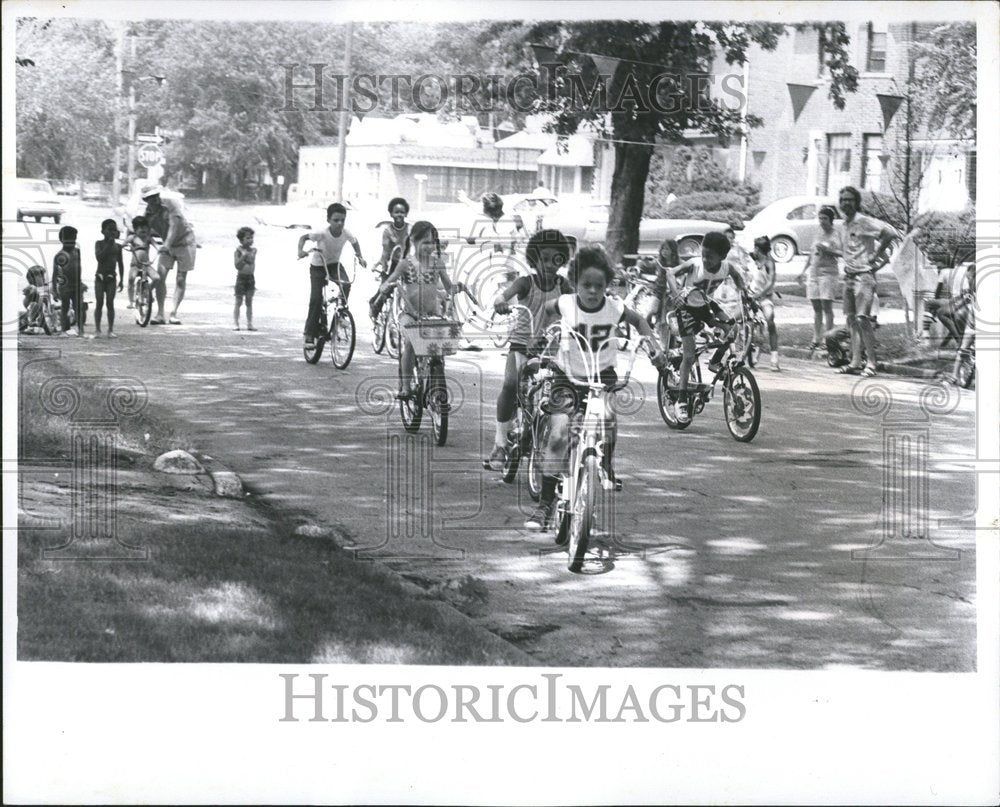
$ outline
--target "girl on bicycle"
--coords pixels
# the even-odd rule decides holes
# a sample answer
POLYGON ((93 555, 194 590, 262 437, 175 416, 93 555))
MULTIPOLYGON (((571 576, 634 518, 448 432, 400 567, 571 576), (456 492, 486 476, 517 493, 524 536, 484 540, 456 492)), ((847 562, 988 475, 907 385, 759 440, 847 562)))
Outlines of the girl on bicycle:
POLYGON ((437 230, 429 221, 419 221, 413 224, 404 246, 403 257, 380 287, 380 293, 386 294, 395 282, 399 282, 402 306, 400 321, 403 345, 400 359, 402 372, 401 387, 396 397, 404 401, 414 395, 412 384, 415 356, 412 345, 406 335, 405 326, 414 324, 422 318, 442 315, 444 298, 441 293, 441 285, 447 295, 453 295, 464 286, 460 283, 453 284, 448 276, 441 254, 441 247, 437 230))
MULTIPOLYGON (((559 474, 565 467, 568 455, 570 418, 587 396, 589 389, 578 382, 588 379, 591 369, 596 370, 607 391, 617 382, 615 367, 617 352, 616 326, 623 321, 636 328, 652 347, 651 359, 656 367, 662 364, 663 356, 655 346, 654 332, 644 318, 624 305, 620 299, 606 295, 607 288, 615 274, 604 249, 599 245, 590 245, 580 249, 570 266, 569 278, 576 288, 576 294, 565 294, 545 305, 545 312, 559 316, 563 333, 559 351, 554 361, 553 382, 547 407, 550 412, 550 423, 543 455, 542 488, 538 507, 525 523, 527 529, 545 530, 552 524, 555 495, 559 474), (589 350, 579 343, 582 338, 589 350)), ((615 420, 612 412, 608 431, 610 448, 604 458, 604 467, 609 479, 614 481, 612 462, 615 437, 615 420)))
MULTIPOLYGON (((677 321, 682 344, 683 356, 680 367, 679 390, 681 394, 675 409, 678 419, 684 421, 689 419, 686 394, 691 367, 696 360, 695 337, 704 325, 727 328, 734 322, 710 296, 730 277, 740 292, 746 293, 746 285, 739 267, 726 259, 731 245, 723 232, 711 231, 703 237, 701 259, 688 260, 675 269, 666 273, 670 299, 678 310, 677 321)), ((712 363, 721 359, 723 347, 712 357, 712 363)))
POLYGON ((527 308, 518 310, 517 318, 511 331, 503 384, 497 400, 497 417, 494 448, 488 460, 490 469, 501 471, 507 458, 507 436, 513 427, 520 372, 527 360, 543 346, 538 344, 548 326, 555 320, 555 313, 546 313, 545 306, 562 295, 571 293, 572 289, 567 279, 557 274, 560 269, 568 264, 570 257, 570 244, 559 230, 546 229, 538 232, 529 239, 526 249, 526 260, 535 273, 519 277, 497 294, 493 302, 495 311, 500 314, 510 313, 510 300, 516 297, 516 303, 527 308))
MULTIPOLYGON (((388 211, 393 221, 382 230, 382 254, 374 269, 380 269, 380 280, 384 281, 396 267, 409 234, 410 229, 405 219, 411 209, 405 198, 395 197, 388 203, 388 211)), ((370 318, 374 321, 378 316, 388 296, 379 291, 370 300, 370 318)))

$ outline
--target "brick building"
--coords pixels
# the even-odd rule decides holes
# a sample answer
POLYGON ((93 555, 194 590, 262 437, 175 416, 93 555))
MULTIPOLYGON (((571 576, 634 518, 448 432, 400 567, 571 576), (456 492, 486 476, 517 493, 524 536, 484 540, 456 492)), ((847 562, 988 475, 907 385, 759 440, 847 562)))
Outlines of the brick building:
MULTIPOLYGON (((754 45, 748 54, 747 96, 749 113, 763 118, 764 126, 751 130, 744 148, 735 162, 749 180, 760 185, 763 204, 790 195, 828 195, 849 184, 875 191, 887 192, 897 156, 902 153, 901 135, 905 122, 905 104, 899 108, 886 131, 878 95, 904 96, 911 67, 909 43, 926 36, 936 25, 929 23, 878 24, 874 23, 848 23, 851 37, 851 62, 859 72, 858 92, 846 94, 845 109, 837 110, 828 95, 829 83, 820 53, 819 33, 815 30, 794 31, 781 39, 776 50, 767 52, 754 45), (796 119, 789 84, 799 85, 794 92, 807 97, 796 119)), ((920 209, 961 210, 975 195, 975 143, 928 138, 926 134, 910 139, 913 150, 921 153, 923 184, 920 196, 920 209)), ((731 71, 733 67, 718 65, 716 70, 731 71)))

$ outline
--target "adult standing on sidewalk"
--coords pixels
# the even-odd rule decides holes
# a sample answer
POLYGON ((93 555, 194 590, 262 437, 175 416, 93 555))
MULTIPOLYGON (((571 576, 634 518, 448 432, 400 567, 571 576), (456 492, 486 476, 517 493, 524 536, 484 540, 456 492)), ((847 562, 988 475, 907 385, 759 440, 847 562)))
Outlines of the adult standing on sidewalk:
POLYGON ((900 234, 889 224, 862 213, 860 191, 848 185, 839 192, 839 206, 844 215, 843 246, 845 269, 844 311, 851 334, 852 357, 849 364, 838 369, 838 373, 873 377, 877 367, 875 335, 871 315, 872 302, 876 291, 875 273, 887 262, 886 251, 892 241, 900 234), (866 355, 866 363, 862 369, 862 345, 866 355))
POLYGON ((158 259, 158 278, 155 289, 157 304, 157 314, 150 324, 164 324, 168 321, 164 316, 167 276, 176 263, 177 272, 172 310, 169 317, 169 324, 181 324, 177 316, 178 308, 185 295, 187 274, 194 269, 197 245, 194 230, 187 218, 179 199, 161 197, 162 187, 156 182, 145 185, 141 192, 142 199, 147 203, 146 213, 152 232, 163 240, 158 259))
POLYGON ((818 210, 818 220, 821 231, 814 243, 813 249, 798 279, 806 284, 806 295, 813 308, 814 316, 814 332, 813 341, 810 347, 811 352, 819 349, 825 333, 831 331, 834 327, 833 303, 836 297, 836 288, 839 272, 839 260, 843 254, 841 231, 835 224, 836 212, 831 206, 824 205, 818 210))

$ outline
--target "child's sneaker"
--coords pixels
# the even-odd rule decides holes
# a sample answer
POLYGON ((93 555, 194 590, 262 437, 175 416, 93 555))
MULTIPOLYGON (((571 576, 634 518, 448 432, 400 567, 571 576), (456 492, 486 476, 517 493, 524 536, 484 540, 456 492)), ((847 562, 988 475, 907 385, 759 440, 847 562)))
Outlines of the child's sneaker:
POLYGON ((491 470, 496 471, 502 471, 507 459, 507 453, 505 448, 500 446, 494 446, 494 448, 488 459, 488 464, 491 470))
POLYGON ((688 422, 690 418, 686 401, 678 401, 675 406, 675 410, 677 419, 682 422, 688 422))
POLYGON ((111 339, 116 338, 119 336, 115 333, 110 331, 107 334, 107 338, 111 339))
POLYGON ((524 528, 532 530, 543 531, 549 528, 553 520, 554 502, 547 503, 541 502, 535 510, 524 523, 524 528))
POLYGON ((776 351, 771 353, 770 364, 771 370, 775 372, 780 372, 781 370, 779 363, 778 353, 776 351))

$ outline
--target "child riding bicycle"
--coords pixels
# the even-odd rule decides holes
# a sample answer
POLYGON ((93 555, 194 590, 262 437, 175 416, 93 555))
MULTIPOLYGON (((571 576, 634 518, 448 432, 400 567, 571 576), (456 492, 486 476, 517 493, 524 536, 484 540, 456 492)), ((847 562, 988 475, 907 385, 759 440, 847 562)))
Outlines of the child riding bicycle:
MULTIPOLYGON (((736 264, 726 260, 731 245, 723 233, 712 231, 703 236, 701 259, 690 259, 666 274, 669 296, 676 308, 683 353, 680 369, 679 389, 680 395, 676 408, 678 420, 689 421, 686 392, 691 368, 696 359, 695 337, 705 325, 730 329, 734 322, 711 297, 712 293, 730 277, 743 296, 747 297, 747 288, 740 270, 736 264)), ((721 347, 711 359, 710 369, 720 360, 725 347, 721 347)))
POLYGON ((526 361, 542 346, 538 344, 548 327, 556 318, 555 312, 545 313, 546 304, 573 291, 568 280, 556 273, 569 263, 571 250, 569 242, 559 230, 546 229, 538 232, 529 239, 526 249, 526 259, 529 265, 537 273, 519 277, 496 295, 492 305, 498 314, 510 313, 510 300, 516 298, 517 304, 527 309, 517 311, 517 318, 511 331, 503 384, 497 400, 497 412, 494 448, 488 460, 490 468, 497 471, 501 470, 507 458, 508 435, 513 425, 520 372, 526 361))
POLYGON ((303 258, 311 254, 310 273, 311 288, 309 307, 304 330, 305 348, 313 348, 320 329, 323 305, 323 291, 328 278, 340 286, 345 300, 349 299, 351 283, 339 261, 345 244, 351 243, 360 265, 367 268, 358 241, 344 226, 348 210, 341 203, 333 203, 327 207, 328 228, 302 235, 298 242, 298 257, 303 258), (303 248, 307 240, 316 243, 316 249, 308 254, 303 248))
POLYGON ((150 268, 149 249, 152 237, 148 219, 141 215, 133 218, 131 224, 131 231, 125 239, 125 249, 132 252, 128 282, 128 292, 129 302, 126 308, 133 309, 135 304, 135 288, 136 280, 141 272, 150 268))
MULTIPOLYGON (((380 282, 384 282, 387 277, 392 273, 398 263, 409 234, 409 225, 404 221, 410 210, 409 205, 405 198, 397 197, 391 200, 388 205, 388 211, 392 219, 391 223, 386 225, 382 233, 382 254, 374 269, 380 269, 380 282)), ((370 317, 373 321, 377 318, 388 296, 379 290, 369 301, 370 307, 369 311, 370 317)))
MULTIPOLYGON (((555 494, 560 472, 566 465, 569 447, 570 417, 587 398, 588 387, 584 385, 593 368, 608 391, 616 383, 617 325, 623 321, 637 329, 652 347, 650 357, 656 367, 663 364, 663 354, 657 349, 652 329, 643 317, 626 307, 621 300, 606 295, 608 285, 614 276, 614 271, 604 250, 600 245, 590 245, 580 249, 570 266, 569 276, 576 289, 576 294, 565 294, 545 304, 544 313, 559 316, 563 333, 559 351, 553 363, 553 380, 547 407, 551 414, 547 440, 543 450, 542 489, 538 507, 525 523, 527 529, 544 530, 553 524, 555 494), (579 340, 585 343, 593 357, 585 356, 579 340)), ((604 458, 606 474, 611 482, 615 480, 612 463, 615 434, 615 421, 612 413, 609 430, 609 449, 604 458)))
POLYGON ((441 254, 441 246, 437 230, 429 221, 419 221, 414 223, 407 238, 402 257, 393 271, 380 286, 380 293, 388 293, 394 283, 399 283, 402 305, 402 311, 399 321, 403 335, 402 340, 401 365, 402 377, 397 399, 404 400, 412 398, 415 392, 412 386, 414 366, 416 361, 413 347, 405 332, 405 326, 414 324, 425 317, 440 317, 444 310, 441 286, 446 294, 451 296, 464 287, 462 283, 453 283, 448 276, 441 254))

